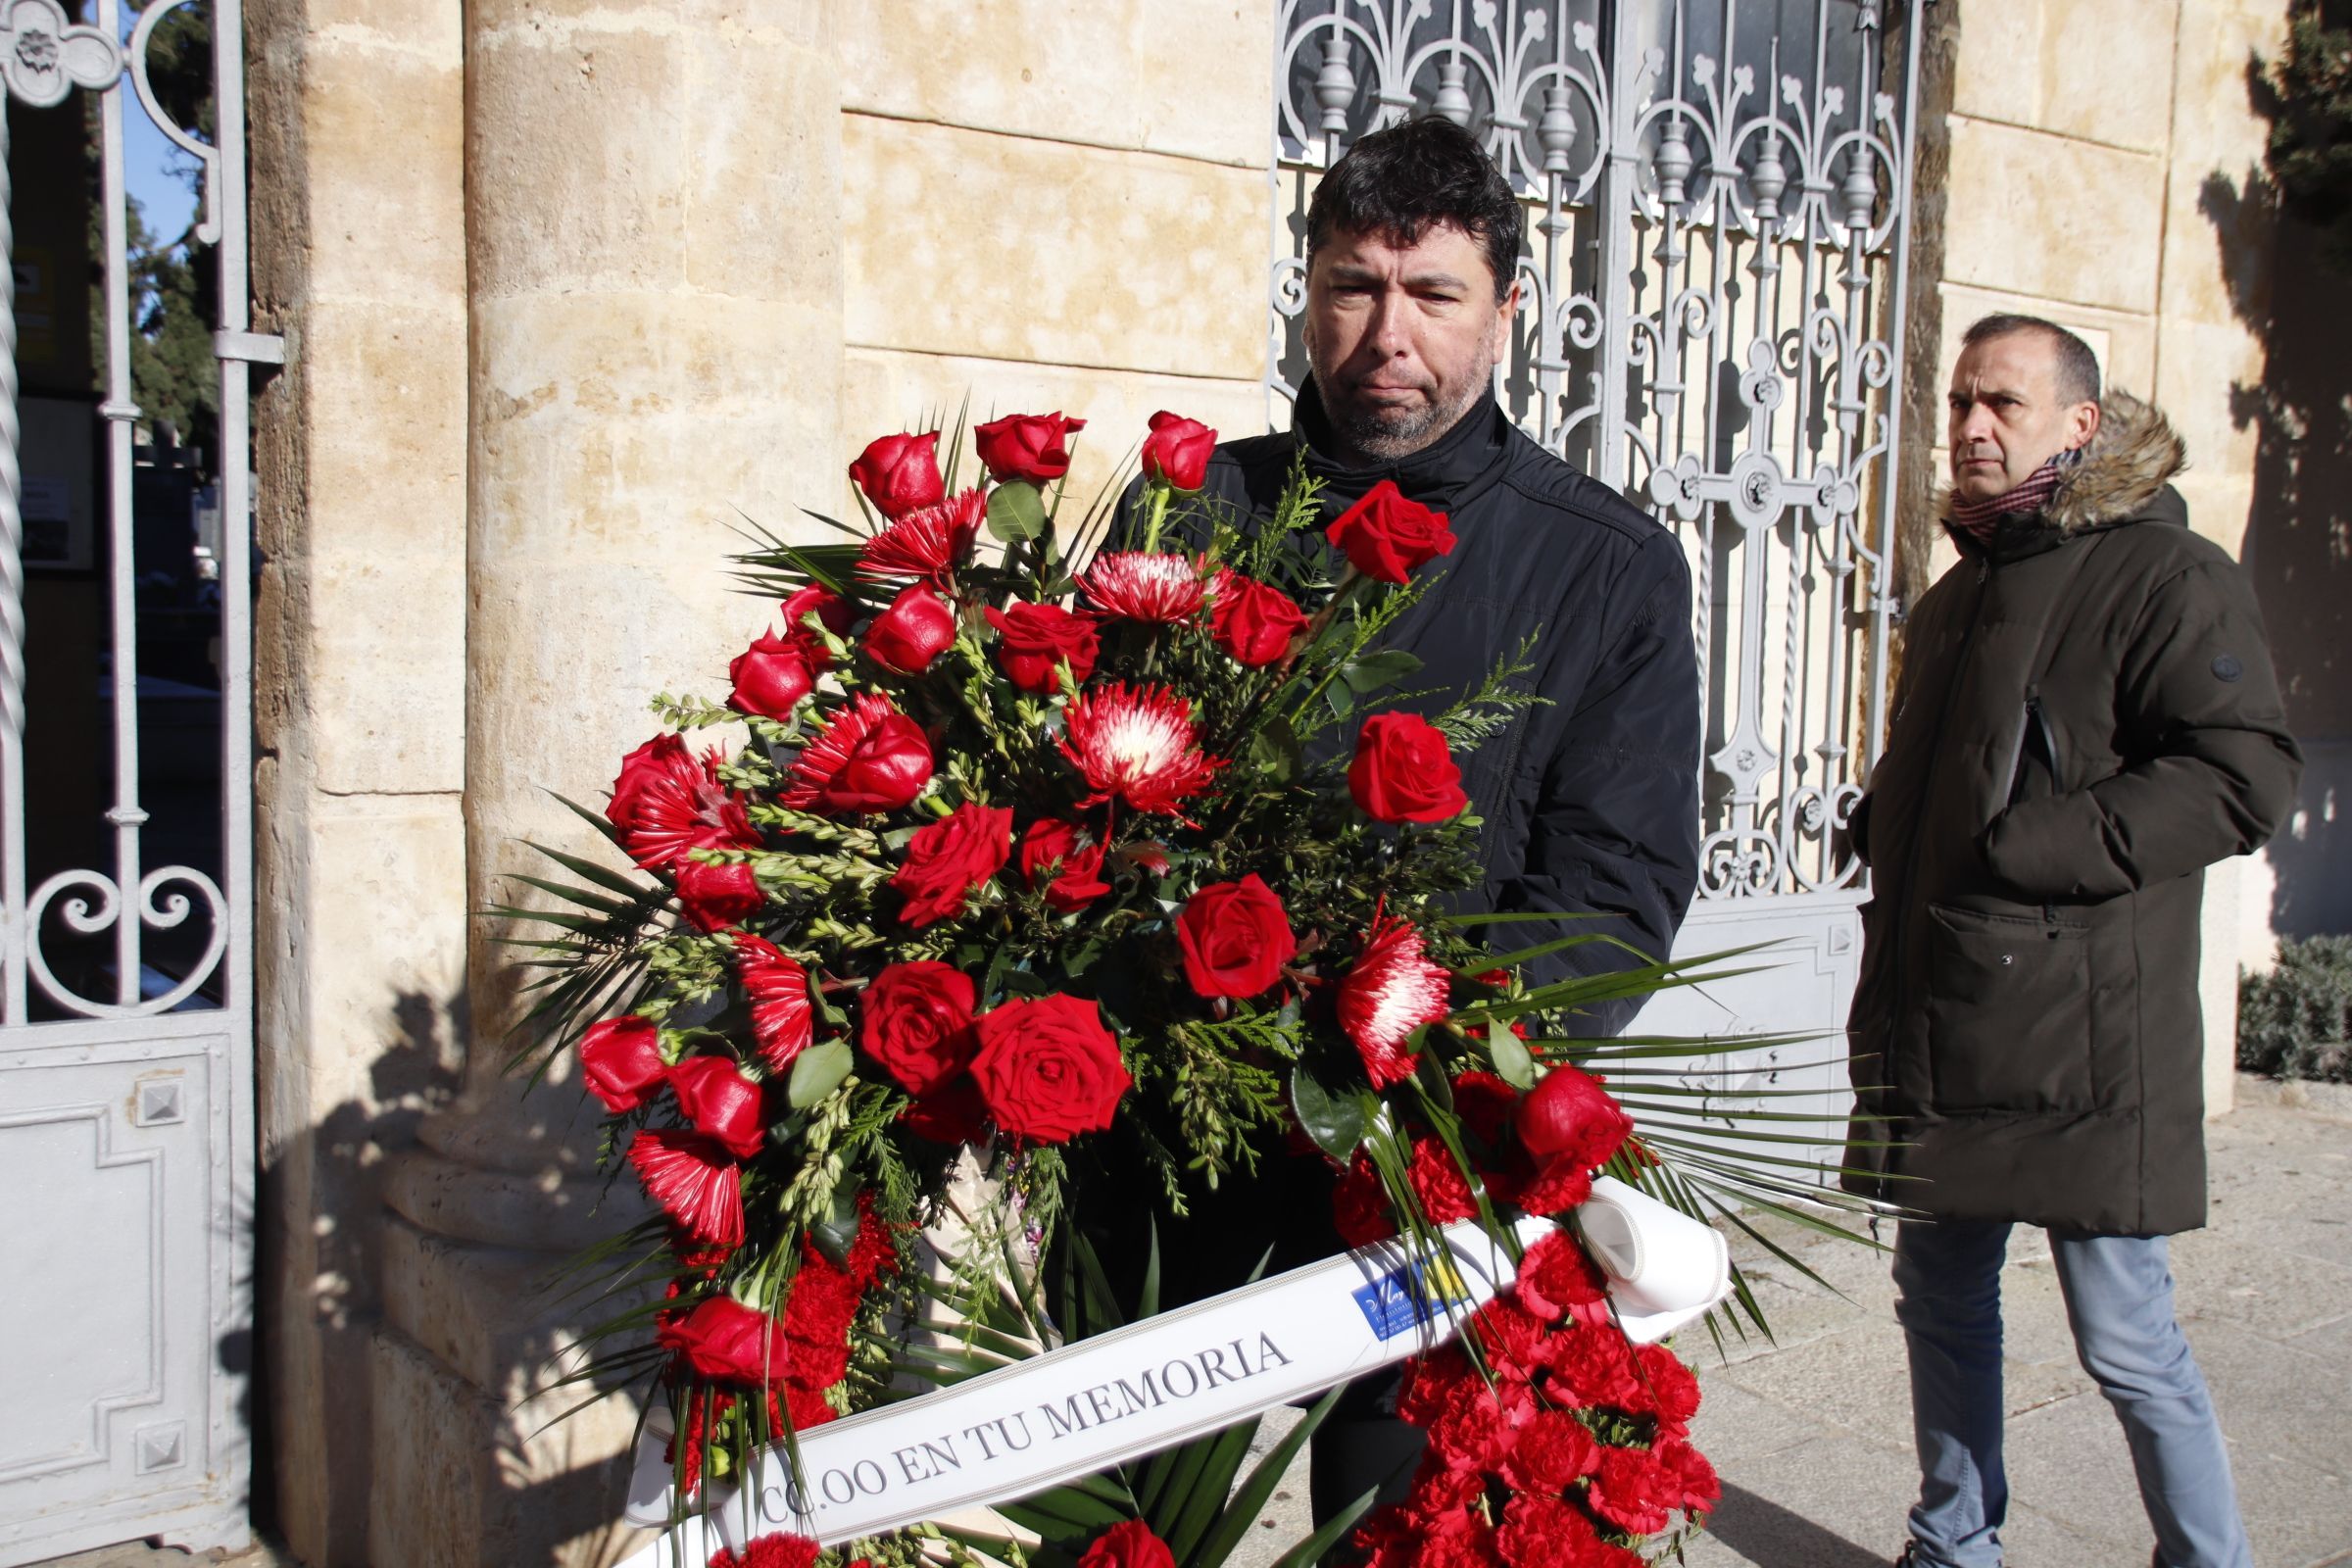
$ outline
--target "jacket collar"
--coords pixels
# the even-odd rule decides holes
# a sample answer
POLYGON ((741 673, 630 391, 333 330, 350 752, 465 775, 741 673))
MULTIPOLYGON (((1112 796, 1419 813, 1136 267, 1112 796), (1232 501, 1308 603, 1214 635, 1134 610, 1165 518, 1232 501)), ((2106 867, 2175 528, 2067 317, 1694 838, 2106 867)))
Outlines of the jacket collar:
POLYGON ((1454 425, 1430 446, 1401 459, 1362 468, 1344 467, 1333 455, 1338 445, 1311 375, 1300 387, 1294 406, 1293 432, 1305 449, 1307 472, 1325 483, 1321 498, 1327 512, 1335 513, 1359 500, 1383 479, 1392 480, 1407 498, 1441 512, 1457 514, 1499 480, 1505 466, 1510 425, 1491 394, 1482 397, 1454 425))
POLYGON ((1950 521, 1952 497, 1947 487, 1939 496, 1938 515, 1964 556, 1984 555, 1996 562, 2024 558, 2055 547, 2072 536, 2132 522, 2186 522, 2185 507, 2169 482, 2185 465, 2184 444, 2163 414, 2152 405, 2112 388, 2103 400, 2100 430, 2040 513, 2002 517, 1989 542, 1982 545, 1950 521))

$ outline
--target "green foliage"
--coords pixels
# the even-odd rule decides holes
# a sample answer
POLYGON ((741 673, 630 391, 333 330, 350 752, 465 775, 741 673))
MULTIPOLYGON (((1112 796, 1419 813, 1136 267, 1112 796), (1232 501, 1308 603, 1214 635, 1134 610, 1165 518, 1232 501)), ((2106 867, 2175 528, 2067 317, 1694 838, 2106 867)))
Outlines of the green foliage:
POLYGON ((2281 943, 2277 967, 2268 974, 2240 971, 2237 1062, 2242 1069, 2287 1078, 2352 1083, 2352 936, 2325 936, 2281 943))
POLYGON ((2329 258, 2339 267, 2352 270, 2352 28, 2327 25, 2320 9, 2306 2, 2291 20, 2285 51, 2270 65, 2268 83, 2275 95, 2266 161, 2286 209, 2320 230, 2329 258))

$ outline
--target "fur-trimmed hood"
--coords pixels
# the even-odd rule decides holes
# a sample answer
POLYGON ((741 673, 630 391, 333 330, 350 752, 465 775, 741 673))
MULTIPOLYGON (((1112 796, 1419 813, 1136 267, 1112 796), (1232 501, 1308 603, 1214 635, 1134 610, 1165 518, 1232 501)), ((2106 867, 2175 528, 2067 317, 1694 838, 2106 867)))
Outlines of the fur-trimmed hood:
MULTIPOLYGON (((2070 534, 2142 515, 2170 481, 2186 466, 2184 443, 2159 409, 2126 392, 2111 387, 2103 398, 2101 422, 2081 463, 2065 475, 2040 520, 2070 534)), ((1948 484, 1939 491, 1937 513, 1949 525, 1953 495, 1948 484)))

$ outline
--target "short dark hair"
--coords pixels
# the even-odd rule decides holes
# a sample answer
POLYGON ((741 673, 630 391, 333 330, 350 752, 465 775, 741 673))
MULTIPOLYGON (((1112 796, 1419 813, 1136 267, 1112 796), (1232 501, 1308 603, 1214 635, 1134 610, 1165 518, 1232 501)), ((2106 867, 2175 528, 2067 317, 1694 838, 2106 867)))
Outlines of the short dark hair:
POLYGON ((2049 339, 2057 357, 2058 389, 2069 404, 2098 403, 2102 395, 2100 370, 2092 351, 2080 336, 2046 318, 2016 313, 1993 313, 1977 319, 1963 332, 1963 348, 2022 332, 2039 332, 2049 339))
POLYGON ((1515 279, 1525 214, 1509 183, 1475 136, 1446 119, 1433 116, 1408 121, 1360 138, 1332 166, 1316 188, 1308 211, 1306 255, 1309 263, 1336 230, 1377 236, 1410 247, 1430 228, 1451 222, 1482 246, 1500 300, 1515 279))

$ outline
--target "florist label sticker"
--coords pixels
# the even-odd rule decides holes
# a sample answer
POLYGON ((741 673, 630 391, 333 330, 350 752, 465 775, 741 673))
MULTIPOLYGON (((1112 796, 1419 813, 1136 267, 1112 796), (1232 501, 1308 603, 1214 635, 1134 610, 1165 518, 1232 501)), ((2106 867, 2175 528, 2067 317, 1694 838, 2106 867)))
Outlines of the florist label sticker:
POLYGON ((1350 1293, 1376 1336, 1384 1342, 1432 1320, 1443 1307, 1467 1301, 1458 1273, 1441 1258, 1432 1265, 1418 1262, 1389 1272, 1350 1293))

